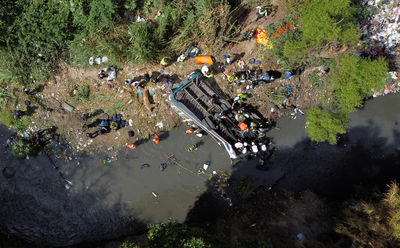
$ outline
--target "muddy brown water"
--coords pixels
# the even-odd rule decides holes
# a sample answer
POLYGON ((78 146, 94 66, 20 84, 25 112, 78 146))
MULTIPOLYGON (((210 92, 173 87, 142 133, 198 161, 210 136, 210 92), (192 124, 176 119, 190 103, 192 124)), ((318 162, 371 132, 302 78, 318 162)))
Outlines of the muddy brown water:
MULTIPOLYGON (((121 151, 119 159, 106 166, 102 161, 106 155, 83 156, 68 162, 53 160, 59 170, 54 169, 53 165, 47 156, 43 155, 27 160, 16 160, 5 147, 1 149, 0 166, 1 171, 6 167, 15 169, 15 176, 7 178, 0 174, 0 232, 13 234, 35 243, 58 246, 98 240, 109 239, 136 232, 145 224, 166 221, 169 217, 183 222, 198 199, 209 187, 208 175, 197 175, 197 171, 206 161, 212 161, 207 173, 214 171, 232 170, 234 177, 252 176, 259 184, 300 190, 310 188, 330 191, 324 186, 333 184, 322 179, 333 177, 336 181, 340 166, 348 153, 357 142, 374 146, 378 137, 380 145, 388 155, 397 149, 399 139, 396 132, 400 132, 400 127, 397 123, 400 119, 400 94, 377 98, 367 102, 363 110, 352 114, 351 128, 346 143, 342 148, 325 144, 313 144, 309 142, 304 129, 304 119, 301 115, 295 120, 282 118, 278 123, 279 130, 272 130, 269 135, 274 137, 278 149, 271 159, 270 171, 260 171, 255 169, 257 161, 245 161, 232 167, 228 154, 207 135, 200 138, 193 135, 186 135, 183 127, 162 134, 160 144, 156 145, 150 141, 140 145, 133 151, 127 150, 121 151), (160 171, 160 164, 167 161, 167 154, 173 154, 185 169, 175 165, 169 165, 164 171, 160 171), (187 152, 188 146, 199 142, 201 144, 196 152, 187 152), (67 189, 68 183, 64 179, 71 183, 71 187, 67 189)), ((11 131, 1 125, 0 130, 0 143, 4 144, 11 131)))

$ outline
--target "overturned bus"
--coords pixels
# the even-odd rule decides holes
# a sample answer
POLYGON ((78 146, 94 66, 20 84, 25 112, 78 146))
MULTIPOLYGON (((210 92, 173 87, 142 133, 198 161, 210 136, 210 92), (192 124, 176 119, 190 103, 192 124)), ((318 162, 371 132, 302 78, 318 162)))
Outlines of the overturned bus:
MULTIPOLYGON (((234 143, 249 141, 257 139, 257 134, 252 132, 243 132, 238 126, 232 109, 232 105, 227 101, 208 83, 206 78, 200 73, 194 73, 178 87, 172 90, 167 93, 168 98, 167 100, 171 106, 185 122, 189 122, 208 133, 219 145, 224 147, 232 160, 238 158, 238 154, 234 147, 234 143)), ((261 117, 253 113, 251 119, 256 119, 261 123, 261 117)))

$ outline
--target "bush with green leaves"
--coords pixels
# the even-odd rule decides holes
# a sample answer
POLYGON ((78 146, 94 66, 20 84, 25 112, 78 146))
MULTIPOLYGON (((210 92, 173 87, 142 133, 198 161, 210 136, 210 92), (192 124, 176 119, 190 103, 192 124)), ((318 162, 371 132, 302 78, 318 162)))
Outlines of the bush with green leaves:
POLYGON ((75 97, 77 100, 82 102, 88 100, 90 96, 90 86, 86 83, 78 87, 75 97))
POLYGON ((30 140, 25 138, 19 137, 19 139, 14 141, 11 147, 12 151, 12 153, 16 158, 20 159, 24 159, 30 156, 38 156, 36 155, 40 152, 40 148, 37 145, 33 144, 30 140))
POLYGON ((388 68, 387 62, 382 57, 375 60, 364 59, 358 58, 352 55, 344 54, 339 57, 337 66, 332 64, 331 71, 326 79, 327 83, 333 86, 333 90, 329 93, 333 99, 329 102, 325 102, 325 110, 318 107, 311 108, 308 112, 307 119, 308 124, 307 131, 311 139, 318 142, 327 141, 332 144, 336 144, 336 135, 346 133, 345 125, 349 122, 348 114, 357 108, 362 106, 365 98, 371 95, 373 89, 378 90, 384 87, 388 68))
POLYGON ((137 7, 137 0, 127 0, 124 5, 124 7, 128 10, 132 11, 136 9, 137 7))
POLYGON ((286 98, 285 90, 283 88, 279 88, 275 90, 272 95, 270 99, 272 103, 276 104, 274 105, 279 105, 283 103, 286 98))
POLYGON ((6 70, 12 72, 14 76, 19 78, 19 82, 24 82, 28 76, 32 75, 36 80, 43 80, 53 73, 55 64, 61 55, 66 41, 72 37, 72 26, 69 20, 70 16, 69 6, 61 2, 57 1, 38 0, 34 2, 19 0, 14 5, 17 10, 22 6, 21 15, 17 15, 4 34, 6 46, 1 49, 0 56, 0 60, 8 60, 0 64, 2 70, 6 70))
POLYGON ((159 224, 149 225, 148 237, 149 243, 149 247, 165 247, 188 248, 201 248, 212 247, 204 241, 202 237, 207 235, 205 231, 199 228, 190 227, 184 224, 180 224, 176 222, 171 221, 159 224))
POLYGON ((307 112, 307 120, 306 129, 309 136, 311 140, 319 142, 327 141, 331 144, 337 144, 337 135, 346 133, 346 124, 350 121, 347 113, 336 112, 332 110, 322 109, 318 107, 311 107, 307 112))
POLYGON ((26 116, 24 116, 20 119, 22 120, 17 120, 14 116, 12 111, 8 109, 1 109, 0 114, 0 122, 5 125, 14 129, 18 132, 23 132, 27 129, 30 124, 31 123, 29 118, 26 116))
POLYGON ((159 50, 156 43, 154 36, 155 25, 150 22, 137 22, 129 26, 128 35, 130 42, 127 53, 128 59, 137 63, 141 63, 155 60, 159 54, 159 50))
POLYGON ((330 80, 333 82, 334 90, 334 96, 338 105, 343 112, 349 113, 355 110, 355 108, 362 106, 364 98, 372 94, 371 90, 373 89, 377 90, 382 89, 385 85, 385 77, 388 71, 388 66, 386 61, 382 58, 375 60, 362 59, 349 55, 343 55, 339 57, 339 63, 330 76, 330 80))
POLYGON ((197 45, 203 52, 212 53, 222 49, 223 45, 230 35, 233 27, 230 18, 229 20, 230 6, 228 0, 198 0, 191 2, 187 10, 182 26, 177 34, 175 34, 171 41, 171 49, 176 52, 180 53, 186 50, 189 45, 197 45))
POLYGON ((355 25, 356 17, 356 9, 352 4, 351 0, 340 0, 336 1, 324 0, 311 0, 307 1, 297 0, 286 0, 286 2, 291 2, 287 5, 295 4, 291 8, 293 16, 291 23, 299 28, 287 39, 288 34, 283 35, 279 44, 279 41, 274 42, 276 46, 277 58, 290 66, 299 66, 305 62, 310 51, 323 47, 329 44, 335 43, 339 45, 343 44, 354 45, 358 42, 360 31, 355 25))

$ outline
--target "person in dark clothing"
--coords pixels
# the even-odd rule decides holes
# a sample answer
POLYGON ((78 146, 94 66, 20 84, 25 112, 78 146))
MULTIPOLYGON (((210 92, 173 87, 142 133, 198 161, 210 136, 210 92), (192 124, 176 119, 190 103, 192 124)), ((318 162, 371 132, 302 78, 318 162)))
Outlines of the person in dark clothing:
POLYGON ((24 113, 20 110, 15 110, 14 113, 13 112, 15 118, 19 120, 21 119, 24 113))
POLYGON ((84 112, 81 116, 81 120, 83 121, 87 121, 89 119, 89 115, 85 113, 84 112))
POLYGON ((101 70, 98 74, 99 79, 103 79, 103 78, 107 77, 107 75, 105 71, 103 70, 101 70))
POLYGON ((107 133, 107 128, 103 127, 100 127, 97 132, 98 134, 103 135, 107 133))
POLYGON ((91 139, 95 138, 98 134, 97 130, 96 132, 91 133, 87 132, 86 134, 86 138, 87 137, 91 139))
POLYGON ((23 90, 26 95, 30 95, 31 93, 30 89, 25 87, 23 90))

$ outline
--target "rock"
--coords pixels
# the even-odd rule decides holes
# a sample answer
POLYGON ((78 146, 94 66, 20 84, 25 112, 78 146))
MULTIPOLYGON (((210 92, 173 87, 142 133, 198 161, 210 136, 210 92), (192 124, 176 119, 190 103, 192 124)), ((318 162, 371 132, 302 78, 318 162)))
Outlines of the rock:
POLYGON ((73 112, 74 111, 74 107, 65 102, 63 103, 62 104, 62 108, 69 112, 73 112))

